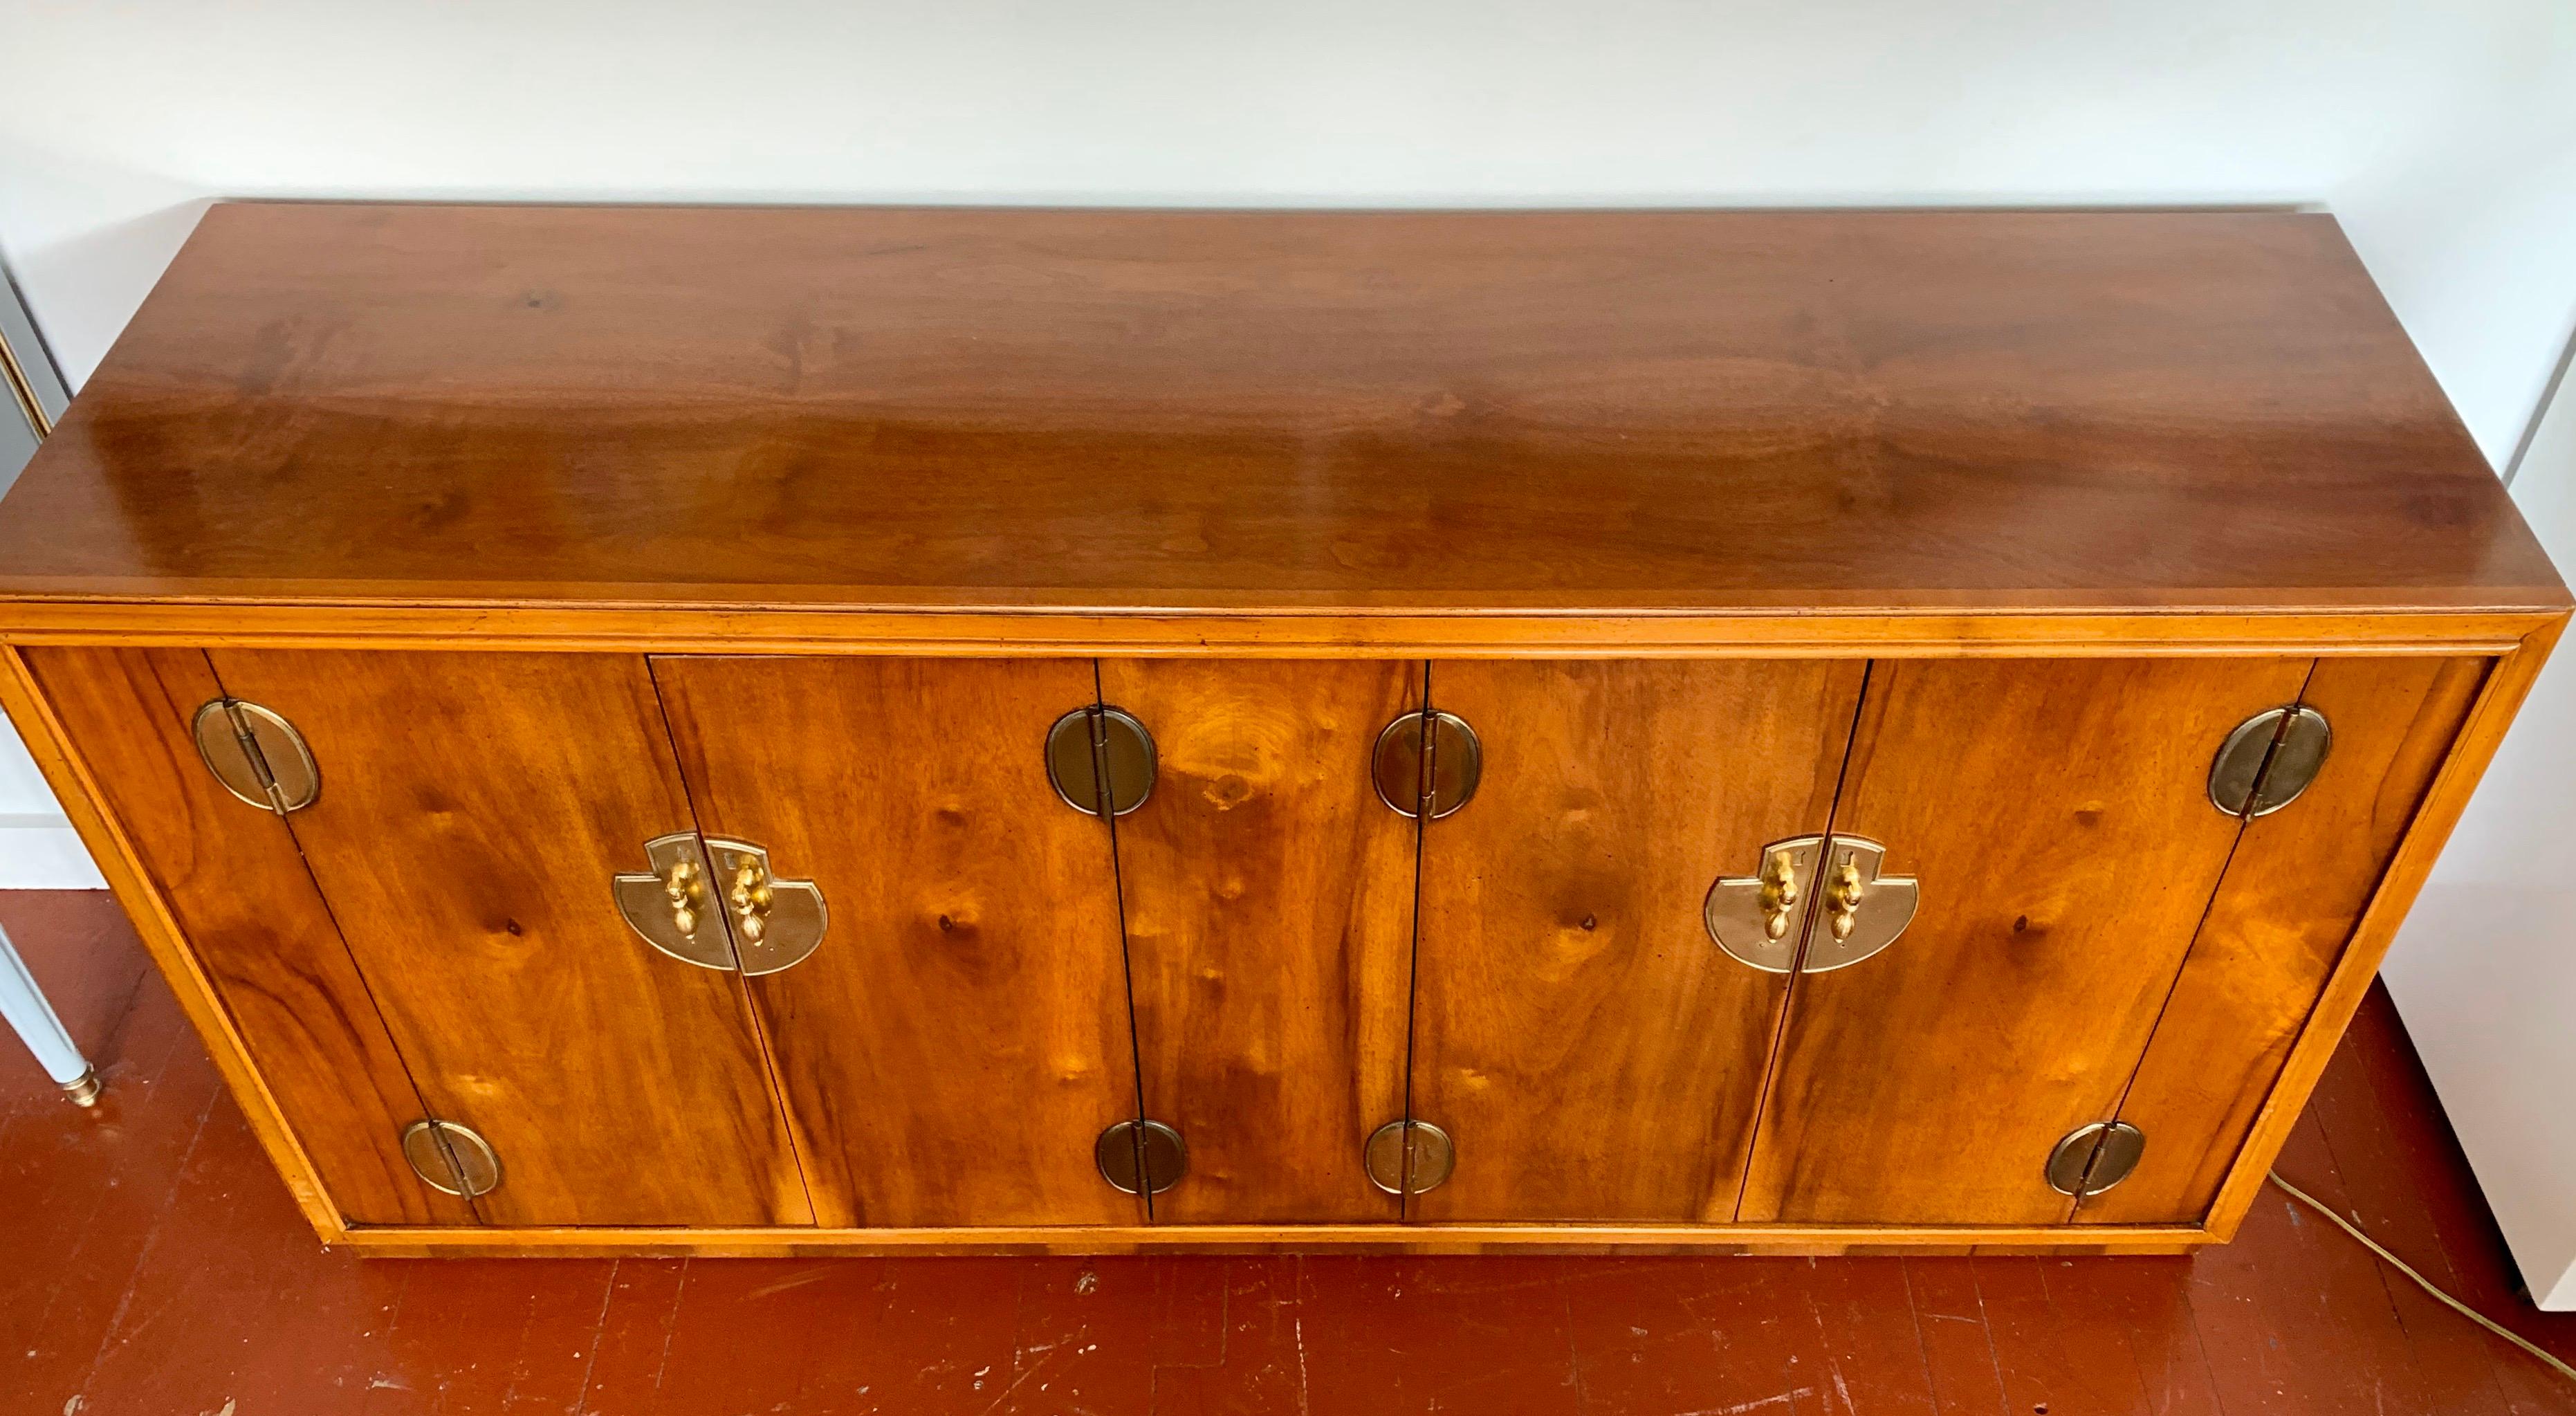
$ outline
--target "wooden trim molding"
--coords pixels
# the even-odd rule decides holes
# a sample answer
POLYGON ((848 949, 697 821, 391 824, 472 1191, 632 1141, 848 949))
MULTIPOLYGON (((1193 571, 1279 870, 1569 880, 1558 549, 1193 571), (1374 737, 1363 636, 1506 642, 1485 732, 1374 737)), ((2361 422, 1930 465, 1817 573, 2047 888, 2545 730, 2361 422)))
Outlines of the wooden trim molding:
POLYGON ((370 1255, 389 1257, 588 1256, 790 1257, 943 1254, 1121 1254, 1179 1250, 1201 1253, 1325 1252, 1431 1254, 1519 1253, 1737 1253, 1828 1256, 1850 1253, 1994 1253, 2173 1254, 2217 1238, 2206 1229, 2191 1226, 2046 1228, 1676 1225, 1387 1224, 1201 1225, 875 1229, 457 1228, 355 1227, 337 1240, 370 1255))
POLYGON ((1881 612, 1613 615, 1362 613, 1256 614, 1125 614, 1028 610, 938 612, 797 608, 587 607, 513 604, 385 604, 237 602, 75 602, 0 597, 0 639, 24 645, 105 644, 169 647, 421 648, 562 651, 783 653, 810 652, 980 656, 1475 657, 1969 657, 2360 653, 2499 654, 2514 651, 2566 611, 2505 608, 2391 611, 1881 612))

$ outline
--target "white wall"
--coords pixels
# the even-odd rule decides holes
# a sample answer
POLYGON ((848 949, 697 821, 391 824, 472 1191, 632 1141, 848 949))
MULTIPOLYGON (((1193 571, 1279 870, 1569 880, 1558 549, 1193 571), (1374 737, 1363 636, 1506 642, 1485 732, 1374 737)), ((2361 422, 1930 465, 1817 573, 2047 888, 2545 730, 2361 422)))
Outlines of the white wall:
MULTIPOLYGON (((2532 1291, 2546 1308, 2576 1309, 2576 1112, 2568 1104, 2576 1076, 2576 874, 2570 871, 2569 846, 2576 841, 2576 641, 2564 642, 2543 671, 2393 949, 2383 972, 2532 1291)), ((2515 480, 2519 502, 2562 570, 2576 571, 2576 391, 2561 391, 2515 480)))
MULTIPOLYGON (((2491 459, 2513 446, 2576 312, 2576 9, 2559 0, 2282 0, 2071 6, 2059 0, 1773 0, 1262 1, 667 4, 529 0, 376 7, 294 0, 178 6, 0 0, 0 240, 73 380, 86 377, 210 196, 343 194, 1251 204, 2323 203, 2335 209, 2491 459)), ((0 766, 0 815, 52 808, 0 766)), ((0 885, 25 879, 0 845, 0 885)))

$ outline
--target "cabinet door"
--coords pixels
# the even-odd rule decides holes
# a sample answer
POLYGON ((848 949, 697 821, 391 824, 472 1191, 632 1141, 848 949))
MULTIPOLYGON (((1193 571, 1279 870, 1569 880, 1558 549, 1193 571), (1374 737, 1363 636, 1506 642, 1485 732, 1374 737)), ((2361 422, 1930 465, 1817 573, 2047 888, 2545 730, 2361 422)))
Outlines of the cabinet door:
POLYGON ((1864 671, 1859 662, 1654 661, 1648 662, 1439 662, 1430 669, 1430 706, 1463 718, 1480 738, 1483 776, 1473 799, 1423 829, 1411 1095, 1413 1117, 1446 1130, 1456 1147, 1452 1177, 1409 1202, 1412 1219, 1724 1221, 1733 1215, 1787 980, 1722 953, 1705 928, 1702 905, 1718 877, 1753 875, 1768 843, 1824 831, 1864 671))
POLYGON ((1395 1219, 1398 1202, 1369 1183, 1362 1162, 1363 1137, 1403 1113, 1404 1054, 1413 929, 1415 824, 1377 798, 1368 765, 1380 730, 1419 705, 1420 661, 1108 661, 1101 665, 1103 700, 1143 721, 1157 742, 1158 780, 1144 804, 1115 823, 1146 1115, 1177 1127, 1189 1147, 1189 1174, 1152 1203, 1156 1222, 1344 1222, 1395 1219))
POLYGON ((1920 901, 1909 928, 1882 952, 1841 970, 1799 975, 1740 1214, 1745 1221, 1902 1224, 2061 1224, 2073 1202, 2045 1181, 2046 1158, 2068 1131, 2113 1116, 2243 825, 2208 797, 2211 757, 2228 733, 2258 711, 2297 701, 2308 660, 2094 660, 1883 661, 1874 665, 1834 817, 1834 835, 1884 845, 1883 874, 1915 879, 1920 901))
POLYGON ((765 847, 777 876, 812 881, 824 896, 829 925, 814 952, 788 969, 750 979, 823 1225, 892 1226, 1136 1223, 1141 1202, 1104 1182, 1093 1157, 1102 1130, 1136 1116, 1135 1074, 1109 828, 1060 799, 1046 775, 1044 741, 1059 716, 1096 703, 1096 671, 1088 660, 683 657, 655 659, 654 669, 705 833, 765 847))
POLYGON ((225 691, 281 713, 300 730, 321 766, 318 798, 285 818, 423 1097, 439 1116, 479 1131, 499 1153, 501 1185, 476 1202, 490 1223, 524 1225, 755 1225, 811 1222, 802 1183, 770 1090, 740 980, 657 954, 629 931, 612 900, 611 875, 643 868, 643 842, 690 827, 690 814, 643 659, 621 655, 216 650, 210 657, 225 691))
MULTIPOLYGON (((2084 1223, 2196 1223, 2206 1217, 2346 949, 2466 719, 2491 661, 2479 657, 2322 658, 2299 697, 2328 721, 2333 745, 2311 786, 2288 805, 2248 822, 2118 1115, 2147 1138, 2137 1168, 2116 1186, 2083 1200, 2076 1215, 2084 1223)), ((2378 959, 2355 961, 2365 979, 2378 959)), ((2348 1014, 2323 1024, 2338 1030, 2348 1014)))
MULTIPOLYGON (((198 709, 223 693, 200 650, 77 647, 22 651, 64 731, 172 917, 334 1205, 349 1222, 367 1224, 474 1224, 470 1203, 424 1184, 403 1157, 400 1135, 429 1114, 283 819, 228 793, 202 762, 191 730, 198 709)), ((140 919, 149 907, 129 899, 122 903, 140 919)))

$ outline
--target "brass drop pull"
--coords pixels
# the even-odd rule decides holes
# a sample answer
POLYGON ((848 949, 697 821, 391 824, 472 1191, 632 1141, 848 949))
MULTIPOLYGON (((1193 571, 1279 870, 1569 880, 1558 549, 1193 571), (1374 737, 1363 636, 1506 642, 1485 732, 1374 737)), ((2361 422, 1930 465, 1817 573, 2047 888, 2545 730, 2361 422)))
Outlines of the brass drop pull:
POLYGON ((705 968, 758 975, 782 971, 807 958, 821 942, 828 926, 828 913, 820 888, 811 880, 777 878, 764 848, 749 842, 677 832, 644 843, 649 871, 616 874, 610 883, 617 910, 641 939, 666 955, 705 968), (721 913, 708 912, 711 891, 722 890, 721 913))
POLYGON ((699 870, 695 860, 683 858, 671 864, 663 880, 666 897, 670 903, 673 924, 678 933, 684 936, 695 934, 697 926, 696 906, 700 898, 699 870))
POLYGON ((1829 930, 1837 942, 1850 940, 1856 926, 1859 908, 1864 897, 1864 885, 1853 853, 1845 850, 1842 854, 1827 896, 1829 930))
POLYGON ((1788 848, 1774 848, 1768 855, 1761 877, 1759 904, 1764 917, 1764 932, 1767 940, 1778 941, 1785 938, 1794 919, 1796 905, 1801 897, 1795 854, 1788 848))
POLYGON ((727 899, 734 913, 737 929, 746 944, 759 944, 766 931, 766 917, 773 900, 772 888, 759 859, 745 857, 739 867, 727 899))
POLYGON ((1708 936, 1729 956, 1755 969, 1776 973, 1820 973, 1860 963, 1890 945, 1911 923, 1920 895, 1916 879, 1881 874, 1884 848, 1873 840, 1837 833, 1831 837, 1803 836, 1773 841, 1763 847, 1758 876, 1718 878, 1702 906, 1708 936), (1821 888, 1819 928, 1802 925, 1804 898, 1810 888, 1821 888))

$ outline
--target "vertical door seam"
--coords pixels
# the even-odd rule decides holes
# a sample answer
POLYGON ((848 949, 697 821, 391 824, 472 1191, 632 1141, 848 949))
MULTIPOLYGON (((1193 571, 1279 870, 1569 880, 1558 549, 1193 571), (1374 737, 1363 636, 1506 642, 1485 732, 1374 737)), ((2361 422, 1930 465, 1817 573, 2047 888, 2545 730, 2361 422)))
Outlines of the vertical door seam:
POLYGON ((1845 742, 1823 832, 1817 879, 1811 882, 1797 924, 1792 961, 1785 977, 1759 1091, 1729 1220, 1741 1223, 1742 1209, 1763 1134, 1769 1100, 1793 1019, 1803 967, 1819 901, 1823 897, 1822 876, 1832 851, 1834 829, 1839 823, 1843 796, 1850 779, 1861 721, 1869 703, 1876 660, 1863 660, 1861 683, 1845 731, 1845 742))
MULTIPOLYGON (((734 934, 734 922, 725 908, 721 884, 710 873, 711 909, 725 932, 734 967, 729 970, 737 1002, 747 1020, 771 1097, 773 1113, 788 1146, 806 1201, 809 1227, 820 1222, 811 1177, 797 1134, 790 1098, 751 979, 740 970, 741 944, 734 934)), ((713 857, 706 845, 706 835, 685 760, 681 756, 656 668, 657 659, 669 657, 647 653, 638 656, 643 662, 673 773, 679 784, 692 835, 697 839, 700 858, 712 865, 713 857)))
POLYGON ((1410 1223, 1416 1218, 1412 1180, 1415 1110, 1414 1079, 1418 1017, 1423 875, 1425 866, 1429 800, 1437 736, 1433 729, 1432 680, 1433 660, 1421 660, 1421 683, 1417 711, 1422 749, 1417 755, 1417 785, 1413 818, 1414 838, 1413 902, 1408 967, 1406 1030, 1398 1199, 1398 1223, 1410 1223))
MULTIPOLYGON (((2108 1137, 2108 1124, 2120 1121, 2137 1079, 2154 1047, 2156 1037, 2205 931, 2251 823, 2252 797, 2250 793, 2245 814, 2237 814, 2237 829, 2211 885, 2201 912, 2143 1044, 2106 1117, 2096 1118, 2107 1128, 2096 1136, 2092 1155, 2088 1155, 2084 1173, 2088 1179, 2099 1150, 2108 1137)), ((2292 720, 2287 714, 2278 725, 2253 780, 2257 794, 2292 720)), ((2312 658, 2292 702, 2304 704, 2320 660, 2312 658)), ((2080 1192, 2069 1197, 2064 1224, 2078 1223, 2087 1196, 2080 1192)))
POLYGON ((1107 707, 1100 659, 1090 659, 1094 696, 1089 721, 1097 813, 1107 833, 1130 1052, 1132 1120, 1129 1129, 1143 1223, 1154 1224, 1155 1184, 1147 1162, 1144 1127, 1149 1115, 1142 1079, 1141 1038, 1136 1006, 1131 947, 1124 896, 1123 867, 1118 840, 1116 808, 1106 754, 1104 711, 1107 707))

